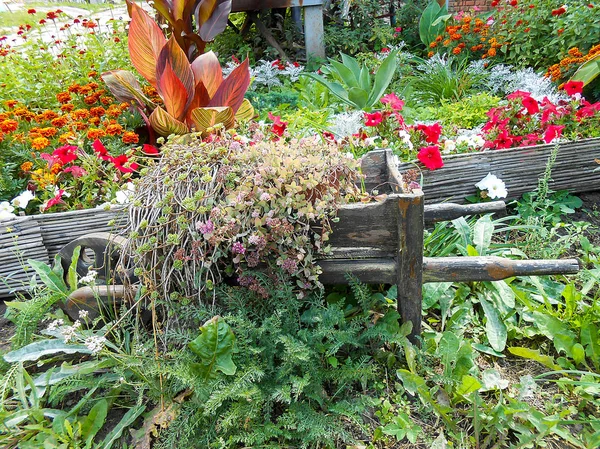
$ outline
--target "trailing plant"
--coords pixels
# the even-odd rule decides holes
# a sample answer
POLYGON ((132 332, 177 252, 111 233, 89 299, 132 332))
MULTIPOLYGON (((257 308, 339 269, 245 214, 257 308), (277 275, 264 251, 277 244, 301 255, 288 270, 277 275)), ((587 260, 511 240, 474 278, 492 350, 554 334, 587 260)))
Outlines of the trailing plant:
MULTIPOLYGON (((156 91, 162 101, 162 105, 157 104, 146 96, 133 74, 125 70, 115 70, 101 74, 103 79, 117 99, 134 104, 145 118, 145 112, 149 112, 149 116, 145 119, 155 132, 162 136, 174 134, 186 134, 192 129, 198 132, 204 132, 216 124, 222 124, 227 128, 233 127, 236 120, 248 120, 254 115, 252 107, 244 97, 250 83, 250 77, 247 59, 235 69, 224 79, 219 61, 212 52, 204 53, 190 62, 187 55, 174 34, 167 40, 158 24, 139 6, 134 3, 129 3, 132 18, 129 31, 129 47, 131 62, 137 70, 156 91)), ((200 15, 204 14, 202 5, 209 0, 203 0, 199 7, 200 15)), ((218 5, 229 5, 228 1, 218 5)))

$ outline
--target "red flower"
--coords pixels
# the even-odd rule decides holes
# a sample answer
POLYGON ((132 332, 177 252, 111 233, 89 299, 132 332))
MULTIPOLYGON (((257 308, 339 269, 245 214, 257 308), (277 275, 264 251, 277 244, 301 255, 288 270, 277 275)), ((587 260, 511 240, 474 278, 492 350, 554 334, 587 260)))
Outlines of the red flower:
POLYGON ((518 4, 518 0, 511 0, 510 3, 511 6, 516 7, 518 4))
POLYGON ((552 16, 559 16, 565 13, 566 13, 566 8, 563 6, 562 6, 559 8, 551 11, 552 16))
POLYGON ((101 142, 98 138, 93 142, 92 146, 94 150, 102 160, 107 161, 112 161, 113 159, 108 152, 106 148, 101 142))
POLYGON ((545 142, 547 144, 558 138, 562 135, 562 132, 565 127, 564 125, 550 125, 546 130, 543 138, 545 142))
POLYGON ((437 144, 442 132, 442 127, 438 124, 440 123, 436 123, 432 125, 427 125, 421 124, 417 125, 417 129, 424 133, 426 138, 426 142, 433 144, 437 144))
POLYGON ((506 97, 508 100, 524 98, 529 97, 532 95, 528 92, 518 90, 510 94, 506 97))
POLYGON ((389 104, 393 111, 401 111, 404 105, 404 100, 399 99, 395 93, 391 93, 382 97, 380 101, 384 104, 389 104))
POLYGON ((46 20, 45 19, 41 19, 39 22, 39 24, 43 24, 42 25, 46 23, 46 20))
POLYGON ((138 168, 138 164, 134 163, 130 163, 129 167, 125 167, 125 165, 129 160, 127 156, 128 155, 123 154, 116 157, 112 158, 112 161, 116 168, 123 173, 131 173, 138 168))
POLYGON ((522 140, 522 137, 516 136, 512 136, 506 129, 502 129, 499 133, 496 138, 493 142, 493 146, 498 149, 503 149, 510 148, 522 140))
POLYGON ((421 163, 423 163, 429 170, 433 170, 438 169, 443 167, 444 165, 438 146, 430 146, 421 148, 417 155, 417 157, 421 163))
POLYGON ((282 136, 287 126, 288 122, 282 121, 280 116, 274 116, 270 111, 268 114, 268 118, 273 121, 273 126, 272 124, 271 130, 273 133, 280 137, 282 136))
POLYGON ((529 115, 532 115, 539 112, 540 111, 538 103, 534 98, 529 96, 530 97, 525 97, 522 99, 522 103, 525 108, 526 108, 529 115))
POLYGON ((71 145, 65 145, 56 149, 51 155, 56 158, 64 165, 68 163, 72 162, 78 158, 77 153, 78 147, 71 145))
POLYGON ((36 14, 36 10, 34 9, 29 9, 28 8, 27 13, 32 15, 35 14, 36 14))
POLYGON ((152 145, 148 144, 144 144, 142 147, 142 152, 147 155, 158 155, 159 153, 159 149, 156 147, 152 145))
POLYGON ((77 178, 86 175, 87 173, 84 169, 79 166, 70 166, 63 170, 63 173, 72 173, 72 177, 77 178))
POLYGON ((567 94, 571 96, 575 95, 576 94, 581 94, 583 89, 584 84, 583 81, 574 81, 572 80, 565 83, 563 87, 567 94))
POLYGON ((49 11, 46 15, 46 18, 50 20, 54 20, 54 19, 58 18, 58 14, 57 13, 53 11, 49 11))
POLYGON ((370 126, 372 127, 377 126, 382 123, 383 119, 382 113, 378 111, 377 112, 371 113, 365 113, 364 116, 365 120, 365 124, 366 126, 370 126))
POLYGON ((335 136, 333 133, 326 131, 325 130, 322 134, 323 138, 327 141, 330 142, 335 143, 336 139, 335 140, 335 136))
POLYGON ((62 203, 62 197, 65 192, 63 189, 59 189, 58 192, 55 197, 51 198, 45 205, 43 210, 46 211, 57 204, 62 203))

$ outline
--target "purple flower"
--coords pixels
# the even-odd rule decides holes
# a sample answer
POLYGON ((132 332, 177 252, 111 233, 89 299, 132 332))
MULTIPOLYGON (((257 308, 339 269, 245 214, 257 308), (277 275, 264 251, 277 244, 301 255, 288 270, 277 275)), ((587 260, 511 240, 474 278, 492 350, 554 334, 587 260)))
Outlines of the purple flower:
POLYGON ((235 242, 232 247, 232 252, 235 254, 244 254, 246 250, 244 246, 241 242, 235 242))
POLYGON ((206 222, 198 222, 196 225, 196 230, 204 235, 212 233, 214 230, 214 225, 210 219, 206 222))

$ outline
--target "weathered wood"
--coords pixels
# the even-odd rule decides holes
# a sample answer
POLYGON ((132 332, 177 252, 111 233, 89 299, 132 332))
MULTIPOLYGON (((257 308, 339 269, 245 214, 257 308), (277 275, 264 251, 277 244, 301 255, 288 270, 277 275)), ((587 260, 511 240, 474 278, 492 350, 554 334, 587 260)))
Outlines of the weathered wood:
POLYGON ((579 262, 575 259, 549 260, 514 260, 493 256, 480 256, 478 257, 457 257, 423 258, 423 282, 429 283, 434 282, 494 281, 516 276, 548 275, 553 274, 575 274, 580 270, 579 262))
POLYGON ((72 320, 78 320, 80 311, 84 311, 88 313, 88 320, 94 320, 99 314, 102 307, 109 307, 121 304, 129 290, 123 285, 101 285, 92 287, 88 286, 79 288, 69 295, 66 301, 59 305, 72 320))
POLYGON ((369 284, 395 284, 397 280, 397 264, 394 258, 372 258, 368 259, 355 260, 347 259, 328 259, 316 261, 323 271, 318 279, 324 284, 344 284, 348 281, 347 276, 349 273, 358 278, 361 282, 369 284))
POLYGON ((307 61, 314 59, 324 59, 326 55, 325 52, 324 35, 323 12, 322 4, 310 6, 304 4, 304 31, 306 54, 307 61))
POLYGON ((417 337, 421 332, 422 296, 422 282, 424 210, 423 192, 415 191, 411 199, 398 198, 398 218, 397 222, 398 230, 397 265, 397 300, 398 308, 404 322, 411 321, 413 326, 409 339, 418 345, 417 337))
POLYGON ((492 213, 497 213, 502 215, 506 214, 506 205, 504 201, 495 201, 491 202, 464 205, 453 203, 443 203, 430 205, 426 205, 424 209, 425 218, 424 219, 426 223, 434 223, 440 221, 446 221, 455 219, 463 216, 492 213))
MULTIPOLYGON (((423 169, 423 190, 428 204, 450 201, 463 203, 466 196, 477 194, 475 185, 489 173, 494 174, 504 181, 508 190, 508 199, 517 199, 524 193, 535 190, 539 179, 543 176, 550 155, 555 144, 500 150, 492 150, 476 153, 444 156, 444 168, 432 171, 423 169)), ((560 143, 556 161, 552 169, 552 179, 549 184, 550 190, 568 190, 574 193, 600 189, 600 171, 595 171, 599 165, 593 160, 600 156, 600 138, 596 138, 560 143)), ((398 165, 400 172, 415 168, 415 164, 421 166, 417 161, 398 165)))
POLYGON ((375 150, 369 152, 362 157, 361 164, 361 171, 364 177, 364 184, 366 189, 370 194, 373 189, 377 189, 382 193, 386 193, 390 191, 388 183, 389 178, 387 161, 390 150, 375 150))

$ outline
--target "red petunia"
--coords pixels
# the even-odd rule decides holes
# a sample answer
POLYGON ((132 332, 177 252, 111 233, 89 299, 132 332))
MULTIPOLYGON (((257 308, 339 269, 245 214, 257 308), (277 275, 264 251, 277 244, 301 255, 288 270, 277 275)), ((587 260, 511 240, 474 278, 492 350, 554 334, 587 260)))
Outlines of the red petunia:
POLYGON ((27 13, 32 15, 35 14, 36 14, 36 10, 34 9, 29 9, 28 8, 27 13))
POLYGON ((443 167, 444 165, 438 146, 430 146, 421 148, 417 155, 417 157, 421 163, 423 163, 429 170, 433 170, 438 169, 443 167))
POLYGON ((543 138, 545 143, 550 143, 554 140, 558 138, 562 135, 562 132, 565 127, 564 125, 550 125, 546 130, 543 138))
POLYGON ((365 113, 364 115, 365 121, 365 125, 368 126, 372 127, 377 126, 382 123, 383 119, 383 116, 381 112, 377 111, 378 112, 370 113, 365 113))
POLYGON ((273 121, 273 124, 271 128, 271 131, 275 134, 280 137, 282 136, 286 128, 287 128, 288 122, 282 121, 280 116, 274 116, 270 111, 268 114, 268 118, 273 121))
POLYGON ((97 154, 99 158, 105 161, 112 161, 113 159, 108 152, 106 148, 101 142, 98 138, 92 144, 92 146, 94 150, 97 154))
POLYGON ((87 171, 82 168, 82 167, 73 165, 75 166, 72 166, 68 167, 62 171, 64 172, 62 173, 72 173, 73 178, 78 178, 87 174, 87 171))
POLYGON ((43 209, 45 211, 46 211, 57 204, 62 203, 62 197, 65 192, 63 189, 59 189, 57 194, 46 203, 43 209))
POLYGON ((64 165, 68 163, 72 162, 78 158, 77 154, 78 147, 71 145, 65 145, 58 148, 51 154, 55 157, 64 165))
POLYGON ((565 83, 563 87, 567 94, 571 96, 582 93, 584 84, 583 81, 576 81, 572 80, 565 83))
POLYGON ((153 155, 151 156, 157 155, 160 153, 158 148, 152 145, 148 144, 144 144, 142 147, 142 152, 147 155, 153 155))
POLYGON ((505 97, 509 100, 516 99, 520 99, 529 97, 532 95, 528 92, 518 90, 514 92, 506 96, 508 97, 505 97))
POLYGON ((401 111, 404 105, 404 101, 397 97, 395 93, 391 93, 382 97, 380 100, 382 104, 389 104, 389 106, 395 111, 401 111))
POLYGON ((437 122, 432 125, 427 125, 421 124, 417 125, 417 129, 425 134, 426 142, 433 144, 437 144, 441 135, 442 131, 442 127, 437 122))
POLYGON ((534 99, 535 98, 528 96, 530 97, 526 97, 522 98, 522 102, 523 106, 527 109, 528 114, 531 115, 538 113, 540 111, 538 101, 534 99))
POLYGON ((128 155, 123 154, 112 158, 112 162, 117 169, 123 173, 132 173, 136 168, 137 170, 138 165, 134 163, 130 164, 128 168, 124 165, 127 164, 129 160, 127 156, 128 155))
POLYGON ((553 10, 552 9, 551 15, 554 16, 559 16, 565 13, 566 13, 566 8, 563 6, 557 9, 553 10))

